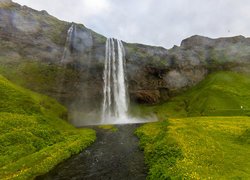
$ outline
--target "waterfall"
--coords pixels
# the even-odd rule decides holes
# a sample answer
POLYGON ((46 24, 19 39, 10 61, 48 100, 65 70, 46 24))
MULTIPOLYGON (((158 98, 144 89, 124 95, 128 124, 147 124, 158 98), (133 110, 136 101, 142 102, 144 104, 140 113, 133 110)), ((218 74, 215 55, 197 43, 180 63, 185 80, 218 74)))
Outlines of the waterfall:
POLYGON ((128 114, 127 116, 128 107, 127 88, 125 78, 125 51, 122 43, 120 40, 116 40, 112 38, 108 38, 106 41, 105 62, 104 67, 103 78, 104 82, 103 91, 104 96, 103 100, 102 113, 102 123, 123 123, 128 122, 128 114))
POLYGON ((68 29, 67 33, 67 37, 64 49, 63 54, 61 61, 62 62, 64 62, 62 63, 69 61, 66 59, 70 57, 70 51, 71 47, 70 47, 72 43, 71 43, 73 39, 73 34, 75 30, 75 26, 73 23, 69 29, 68 29))

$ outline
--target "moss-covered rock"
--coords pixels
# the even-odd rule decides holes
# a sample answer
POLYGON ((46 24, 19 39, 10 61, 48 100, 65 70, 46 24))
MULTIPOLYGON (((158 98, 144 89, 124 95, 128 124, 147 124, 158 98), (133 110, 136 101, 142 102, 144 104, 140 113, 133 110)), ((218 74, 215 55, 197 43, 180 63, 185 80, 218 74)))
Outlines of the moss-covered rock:
MULTIPOLYGON (((36 91, 41 92, 54 97, 68 107, 72 119, 76 116, 77 112, 85 114, 90 119, 98 119, 102 98, 103 78, 102 80, 105 55, 105 37, 87 28, 83 25, 61 21, 50 15, 44 11, 37 11, 27 7, 10 2, 7 6, 0 6, 0 72, 4 74, 7 78, 21 85, 36 91), (67 42, 68 29, 72 26, 74 27, 71 40, 67 42)), ((157 47, 139 44, 134 44, 123 42, 126 53, 126 73, 131 101, 138 103, 157 103, 167 101, 172 97, 195 85, 201 81, 210 73, 223 70, 232 71, 249 72, 250 62, 250 39, 242 36, 215 39, 199 36, 193 36, 184 40, 179 47, 175 46, 168 50, 162 47, 157 47)))

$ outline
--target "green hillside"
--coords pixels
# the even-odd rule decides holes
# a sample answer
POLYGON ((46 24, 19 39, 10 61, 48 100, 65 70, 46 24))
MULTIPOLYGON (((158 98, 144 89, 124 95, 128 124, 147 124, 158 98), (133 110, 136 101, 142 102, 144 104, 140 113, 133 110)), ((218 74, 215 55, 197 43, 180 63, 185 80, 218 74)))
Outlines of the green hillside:
POLYGON ((232 72, 219 72, 208 75, 208 77, 197 85, 191 88, 182 94, 172 98, 166 103, 154 106, 138 106, 133 109, 134 112, 140 110, 142 114, 149 114, 153 112, 157 114, 160 118, 169 117, 176 117, 199 116, 233 116, 250 115, 250 74, 243 74, 232 72))
POLYGON ((144 149, 145 159, 149 167, 148 179, 152 180, 179 179, 250 179, 250 140, 250 117, 230 117, 201 117, 179 118, 170 118, 169 120, 156 123, 151 123, 141 126, 136 132, 140 139, 140 146, 144 149))
POLYGON ((145 159, 149 167, 148 179, 231 179, 250 179, 249 141, 250 137, 250 118, 245 116, 250 116, 250 75, 246 74, 240 74, 233 72, 218 72, 209 75, 206 79, 201 82, 180 95, 174 97, 168 102, 154 106, 137 106, 132 109, 147 115, 153 113, 157 115, 161 122, 147 124, 137 129, 136 133, 140 140, 140 146, 144 149, 145 159))
POLYGON ((0 57, 0 74, 7 78, 12 82, 18 85, 32 90, 40 93, 55 97, 56 92, 60 92, 60 88, 62 88, 62 83, 65 81, 74 81, 78 78, 78 73, 73 69, 69 68, 65 68, 57 64, 35 61, 31 59, 17 59, 9 57, 0 57))
POLYGON ((95 138, 95 131, 88 129, 77 129, 70 125, 65 120, 61 119, 66 117, 67 113, 66 109, 52 98, 32 92, 28 90, 15 85, 0 75, 0 158, 0 179, 31 179, 38 175, 44 174, 54 167, 54 166, 72 155, 77 153, 92 143, 95 138))

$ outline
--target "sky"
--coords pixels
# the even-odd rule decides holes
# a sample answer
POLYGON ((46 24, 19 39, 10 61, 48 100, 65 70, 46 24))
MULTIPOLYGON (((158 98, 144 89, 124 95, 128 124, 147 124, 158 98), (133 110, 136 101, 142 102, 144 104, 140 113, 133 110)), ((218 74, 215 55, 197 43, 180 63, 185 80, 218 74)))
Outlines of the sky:
POLYGON ((34 9, 41 10, 45 10, 50 14, 62 20, 84 24, 87 27, 107 37, 112 37, 123 40, 127 42, 141 43, 150 45, 161 46, 166 48, 170 48, 174 45, 180 45, 182 40, 193 35, 200 35, 214 38, 241 35, 248 37, 250 36, 250 0, 12 0, 22 5, 26 5, 34 9))

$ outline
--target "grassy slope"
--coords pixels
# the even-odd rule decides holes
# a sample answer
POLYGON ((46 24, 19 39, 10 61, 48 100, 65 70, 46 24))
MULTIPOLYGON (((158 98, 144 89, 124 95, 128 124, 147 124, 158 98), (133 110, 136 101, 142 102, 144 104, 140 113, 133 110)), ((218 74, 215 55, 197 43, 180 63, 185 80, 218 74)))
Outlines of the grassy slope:
POLYGON ((146 161, 150 168, 148 179, 166 179, 170 177, 172 178, 199 179, 250 179, 250 151, 249 153, 250 146, 250 117, 190 117, 190 118, 174 119, 170 119, 168 124, 164 122, 147 124, 139 128, 136 133, 140 138, 141 147, 144 148, 146 161))
POLYGON ((145 106, 135 107, 134 111, 141 111, 142 114, 148 114, 152 112, 156 113, 159 118, 171 117, 204 116, 232 116, 250 115, 250 74, 240 74, 232 72, 218 72, 208 76, 207 78, 197 85, 191 88, 187 91, 182 94, 171 99, 166 103, 154 106, 145 106), (243 109, 240 109, 242 105, 243 109))
POLYGON ((84 129, 80 130, 76 129, 61 119, 66 116, 66 109, 54 100, 46 96, 41 95, 22 88, 11 83, 0 75, 0 158, 0 179, 30 179, 36 176, 47 172, 57 164, 63 160, 80 151, 94 141, 95 137, 95 131, 88 129, 84 129))
POLYGON ((159 118, 163 122, 149 124, 142 126, 136 132, 140 139, 141 146, 144 150, 146 162, 150 168, 148 179, 186 178, 187 179, 246 179, 250 179, 250 156, 249 152, 250 144, 250 118, 241 116, 242 115, 249 115, 250 103, 250 82, 249 75, 230 72, 219 72, 210 75, 203 81, 196 86, 185 92, 181 95, 171 99, 170 102, 155 106, 148 106, 136 107, 144 114, 156 113, 159 118), (172 117, 168 121, 167 117, 172 117), (207 117, 198 117, 200 116, 209 116, 207 117), (187 118, 182 117, 194 116, 187 118))
POLYGON ((51 64, 44 62, 37 61, 26 59, 18 59, 7 57, 0 57, 0 73, 2 75, 16 84, 34 91, 48 94, 59 91, 62 85, 63 81, 72 81, 77 80, 78 76, 77 72, 72 69, 63 67, 55 64, 51 64))

